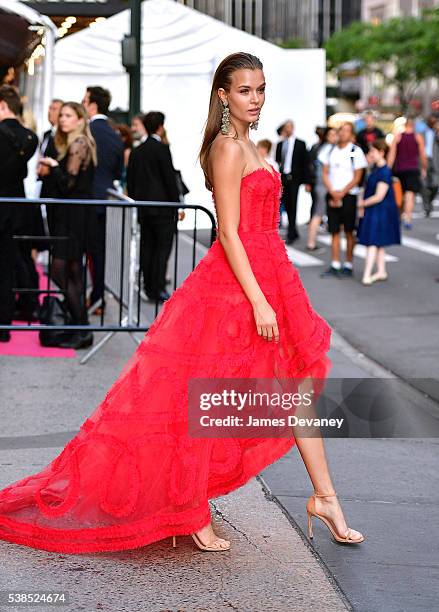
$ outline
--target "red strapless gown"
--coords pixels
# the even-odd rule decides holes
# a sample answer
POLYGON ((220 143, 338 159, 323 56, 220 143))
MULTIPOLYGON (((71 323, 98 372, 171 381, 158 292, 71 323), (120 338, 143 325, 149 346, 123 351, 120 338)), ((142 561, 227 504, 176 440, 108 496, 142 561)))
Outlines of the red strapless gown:
POLYGON ((40 472, 22 479, 0 491, 0 539, 44 550, 72 553, 118 550, 139 547, 169 536, 194 532, 211 521, 208 499, 226 494, 242 485, 293 447, 295 438, 221 439, 190 439, 187 434, 187 384, 190 377, 259 378, 326 377, 331 364, 326 354, 329 349, 331 328, 312 308, 298 274, 289 259, 278 230, 281 183, 279 174, 261 168, 242 178, 241 186, 241 212, 239 232, 258 282, 277 315, 280 343, 267 342, 257 334, 252 307, 230 267, 218 238, 190 275, 165 303, 143 340, 103 400, 60 454, 40 472))

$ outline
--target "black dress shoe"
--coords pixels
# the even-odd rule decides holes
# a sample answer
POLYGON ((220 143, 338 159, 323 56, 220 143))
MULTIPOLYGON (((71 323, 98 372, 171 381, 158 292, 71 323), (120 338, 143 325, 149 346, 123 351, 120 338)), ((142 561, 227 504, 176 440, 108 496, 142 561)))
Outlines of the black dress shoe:
POLYGON ((93 336, 92 332, 82 331, 75 331, 71 333, 70 338, 65 340, 58 345, 61 348, 68 348, 76 350, 87 348, 93 344, 93 336))
POLYGON ((9 330, 0 330, 0 342, 9 342, 11 338, 9 330))
POLYGON ((150 301, 155 302, 160 301, 158 302, 163 302, 170 298, 170 294, 165 290, 163 290, 157 295, 147 293, 148 299, 150 301))

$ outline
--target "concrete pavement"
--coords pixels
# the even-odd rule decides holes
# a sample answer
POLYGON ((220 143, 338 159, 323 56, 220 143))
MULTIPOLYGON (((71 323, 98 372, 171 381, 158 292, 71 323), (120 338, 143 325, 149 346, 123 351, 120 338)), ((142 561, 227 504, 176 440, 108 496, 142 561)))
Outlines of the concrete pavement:
MULTIPOLYGON (((218 610, 301 612, 319 609, 328 612, 337 612, 352 609, 327 570, 276 503, 267 499, 260 482, 254 478, 248 484, 226 496, 211 501, 212 512, 218 533, 232 540, 232 550, 224 553, 206 553, 198 550, 190 537, 178 537, 176 550, 170 538, 146 547, 124 552, 75 555, 66 555, 37 550, 0 541, 0 590, 25 588, 30 590, 65 589, 69 594, 71 604, 60 609, 77 610, 104 610, 110 612, 209 611, 218 610)), ((2 428, 0 442, 0 487, 39 470, 57 455, 105 393, 134 349, 132 341, 125 334, 118 334, 85 366, 79 366, 79 360, 15 357, 0 357, 0 387, 2 391, 0 409, 2 428)), ((45 606, 31 607, 25 609, 45 611, 45 606)), ((11 609, 0 606, 1 612, 11 609)))

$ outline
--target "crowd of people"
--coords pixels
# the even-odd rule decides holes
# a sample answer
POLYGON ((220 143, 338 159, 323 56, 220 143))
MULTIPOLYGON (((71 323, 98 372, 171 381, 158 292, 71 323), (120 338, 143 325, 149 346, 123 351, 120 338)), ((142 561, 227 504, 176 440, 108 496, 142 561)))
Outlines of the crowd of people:
POLYGON ((312 202, 305 250, 317 254, 325 251, 317 245, 317 235, 323 225, 331 236, 331 262, 321 277, 353 277, 353 257, 355 244, 362 244, 367 248, 362 284, 370 287, 375 281, 388 279, 385 263, 385 247, 401 243, 401 221, 406 230, 413 229, 413 213, 416 193, 422 195, 426 217, 430 215, 439 185, 439 118, 433 115, 428 118, 423 134, 417 132, 414 119, 408 116, 403 119, 403 127, 394 134, 385 135, 376 124, 375 113, 366 110, 363 119, 364 127, 356 132, 353 122, 344 122, 336 127, 329 125, 316 128, 317 142, 308 151, 304 142, 295 137, 293 121, 287 121, 278 128, 279 142, 275 144, 268 140, 259 140, 258 147, 262 155, 280 170, 283 188, 281 210, 287 211, 288 227, 285 243, 289 246, 299 239, 296 218, 299 188, 302 183, 311 195, 312 202), (346 250, 343 264, 341 260, 341 232, 346 239, 346 250))
MULTIPOLYGON (((67 204, 65 200, 107 200, 107 191, 117 180, 128 195, 136 200, 180 202, 187 190, 178 171, 174 168, 164 126, 166 116, 156 110, 134 118, 131 126, 116 123, 107 116, 112 97, 109 91, 99 86, 87 87, 81 103, 53 99, 47 112, 51 127, 39 141, 35 133, 23 126, 21 97, 13 85, 0 86, 0 197, 25 197, 24 182, 28 169, 28 162, 39 148, 37 174, 41 184, 40 197, 64 201, 46 205, 44 219, 40 206, 11 204, 0 206, 0 324, 10 325, 13 319, 29 321, 42 320, 39 300, 39 279, 32 250, 51 249, 50 277, 65 296, 63 303, 53 296, 44 298, 47 303, 58 301, 65 310, 65 324, 87 326, 90 313, 101 314, 105 311, 104 287, 106 224, 106 205, 67 204), (92 281, 92 291, 86 297, 84 267, 86 261, 92 281), (34 240, 13 240, 13 234, 34 237, 34 240)), ((185 214, 176 207, 139 206, 140 239, 141 296, 150 301, 163 301, 168 299, 166 271, 177 221, 185 214)), ((92 332, 78 331, 44 335, 49 344, 65 348, 84 348, 93 344, 92 332)), ((10 341, 10 332, 1 331, 0 341, 10 341)))
MULTIPOLYGON (((135 115, 130 125, 115 123, 108 115, 111 98, 110 91, 98 86, 87 87, 81 102, 53 99, 47 111, 51 127, 39 140, 35 133, 23 125, 23 105, 14 85, 2 84, 0 91, 0 197, 23 198, 28 162, 38 149, 37 175, 41 183, 40 197, 64 200, 58 204, 47 204, 44 219, 39 206, 0 205, 0 324, 10 325, 13 319, 41 320, 35 250, 51 249, 50 277, 65 297, 66 324, 88 326, 89 313, 103 314, 105 307, 104 281, 106 238, 106 206, 67 204, 66 200, 104 200, 116 180, 135 201, 182 202, 187 189, 173 163, 165 128, 165 115, 158 111, 135 115), (84 265, 88 266, 93 288, 86 298, 84 265), (23 237, 19 241, 12 240, 15 234, 23 237)), ((356 132, 353 124, 346 122, 336 127, 329 125, 315 129, 318 141, 308 150, 304 141, 296 137, 294 123, 290 119, 278 127, 279 141, 274 144, 266 138, 257 143, 260 154, 280 172, 283 186, 280 210, 288 219, 285 241, 290 246, 300 238, 296 220, 299 189, 303 184, 312 201, 306 239, 306 250, 316 254, 324 251, 317 243, 318 233, 324 226, 331 236, 331 262, 321 277, 351 277, 353 273, 353 255, 356 242, 368 248, 361 282, 367 286, 388 277, 385 265, 385 247, 401 243, 400 221, 408 231, 412 228, 415 195, 422 192, 426 216, 430 214, 439 183, 439 120, 434 116, 429 117, 422 135, 416 131, 413 119, 407 116, 402 130, 395 134, 389 147, 385 135, 376 124, 374 113, 369 111, 364 114, 364 128, 356 132), (345 258, 341 261, 341 232, 346 238, 345 258)), ((185 216, 178 206, 139 206, 140 240, 140 268, 143 285, 139 290, 143 299, 162 302, 169 298, 167 268, 177 221, 185 216)), ((50 341, 60 347, 83 348, 93 343, 93 334, 87 331, 57 333, 50 341)), ((10 340, 9 331, 0 331, 0 342, 10 340)), ((46 301, 58 299, 47 295, 46 301)))

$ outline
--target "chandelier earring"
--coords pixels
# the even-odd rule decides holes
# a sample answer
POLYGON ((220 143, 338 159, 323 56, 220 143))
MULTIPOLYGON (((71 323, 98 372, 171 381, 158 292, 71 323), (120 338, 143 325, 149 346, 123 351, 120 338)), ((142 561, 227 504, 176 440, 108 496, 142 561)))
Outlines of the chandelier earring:
POLYGON ((226 135, 229 133, 230 127, 230 109, 229 109, 227 100, 223 102, 224 108, 223 107, 222 117, 221 130, 222 134, 226 135))
POLYGON ((250 124, 250 129, 258 130, 256 129, 258 129, 259 121, 259 117, 258 115, 258 119, 250 124))

